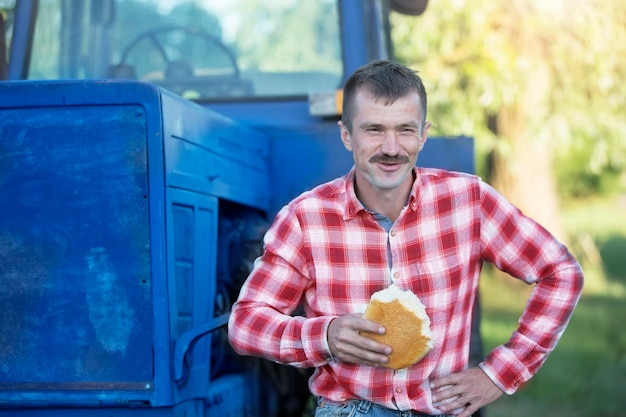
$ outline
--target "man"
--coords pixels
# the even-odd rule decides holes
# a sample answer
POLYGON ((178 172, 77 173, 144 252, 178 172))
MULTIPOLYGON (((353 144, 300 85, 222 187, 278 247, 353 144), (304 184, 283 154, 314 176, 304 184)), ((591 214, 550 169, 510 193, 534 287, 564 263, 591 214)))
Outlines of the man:
POLYGON ((353 153, 355 167, 346 175, 298 196, 279 212, 264 239, 264 252, 243 287, 229 322, 229 341, 239 354, 257 356, 298 367, 316 367, 309 384, 312 393, 319 398, 316 417, 336 415, 338 409, 359 411, 370 416, 413 416, 451 414, 466 417, 505 394, 512 394, 538 370, 563 333, 583 288, 582 270, 565 247, 537 223, 527 217, 476 176, 416 167, 417 156, 427 141, 426 93, 420 78, 408 68, 388 61, 375 61, 357 70, 346 83, 340 134, 345 148, 353 153), (468 369, 472 304, 476 297, 481 266, 486 260, 511 275, 536 286, 514 334, 506 344, 496 347, 478 367, 468 369), (418 363, 397 372, 384 366, 392 349, 360 334, 364 331, 384 333, 385 328, 360 316, 373 293, 394 284, 418 295, 430 316, 434 341, 432 350, 418 363), (303 302, 306 316, 290 315, 303 302))

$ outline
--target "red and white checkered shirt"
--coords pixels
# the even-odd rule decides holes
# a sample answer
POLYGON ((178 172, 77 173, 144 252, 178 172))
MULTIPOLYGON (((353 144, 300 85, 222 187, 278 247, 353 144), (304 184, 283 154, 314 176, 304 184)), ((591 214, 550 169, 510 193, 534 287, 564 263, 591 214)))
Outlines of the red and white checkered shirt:
POLYGON ((282 209, 264 238, 264 254, 258 259, 233 308, 229 324, 229 341, 239 354, 258 356, 292 366, 316 368, 309 385, 314 395, 338 402, 357 398, 366 399, 389 408, 439 414, 433 405, 429 381, 441 376, 464 370, 468 367, 472 307, 475 299, 482 262, 488 261, 517 278, 536 285, 517 329, 507 343, 494 349, 480 366, 503 391, 510 394, 535 374, 562 334, 582 291, 583 277, 580 267, 565 247, 540 225, 524 215, 492 188, 475 176, 434 169, 415 168, 416 179, 407 204, 389 231, 385 230, 356 198, 353 184, 354 172, 304 193, 282 209), (332 361, 325 333, 333 317, 364 311, 373 293, 389 286, 392 282, 415 293, 427 308, 434 338, 434 347, 422 361, 406 369, 396 371, 382 367, 372 367, 332 361), (305 316, 290 316, 303 302, 305 316))

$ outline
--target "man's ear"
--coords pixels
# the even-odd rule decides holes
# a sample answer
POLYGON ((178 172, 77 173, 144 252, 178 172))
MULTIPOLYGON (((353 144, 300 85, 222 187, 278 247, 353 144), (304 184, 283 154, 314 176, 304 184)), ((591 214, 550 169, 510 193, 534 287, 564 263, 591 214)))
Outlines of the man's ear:
POLYGON ((338 122, 338 123, 340 130, 341 139, 344 146, 348 151, 352 151, 351 138, 350 132, 349 131, 346 125, 341 121, 338 122))
POLYGON ((419 140, 419 150, 421 151, 423 148, 427 140, 428 136, 428 131, 430 127, 433 124, 430 122, 426 122, 422 130, 420 139, 419 140))

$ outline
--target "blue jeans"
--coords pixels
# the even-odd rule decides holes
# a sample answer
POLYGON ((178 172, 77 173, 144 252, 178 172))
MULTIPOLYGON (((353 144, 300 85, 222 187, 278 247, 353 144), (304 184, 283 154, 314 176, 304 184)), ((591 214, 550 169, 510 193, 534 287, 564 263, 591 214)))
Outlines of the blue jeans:
MULTIPOLYGON (((315 412, 315 417, 355 417, 359 416, 376 417, 431 417, 431 415, 421 413, 414 411, 402 411, 390 409, 384 407, 370 402, 366 400, 351 400, 344 403, 337 403, 326 400, 320 398, 315 412)), ((445 417, 445 415, 440 415, 436 417, 445 417)))

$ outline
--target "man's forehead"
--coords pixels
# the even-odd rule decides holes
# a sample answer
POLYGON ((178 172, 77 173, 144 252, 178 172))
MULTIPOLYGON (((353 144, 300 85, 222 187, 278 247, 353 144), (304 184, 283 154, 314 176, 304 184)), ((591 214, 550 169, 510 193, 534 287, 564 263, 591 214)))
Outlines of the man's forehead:
POLYGON ((421 120, 423 115, 420 98, 416 91, 395 99, 375 96, 370 92, 365 91, 356 95, 354 117, 358 118, 363 115, 363 111, 367 112, 368 117, 372 122, 378 119, 382 120, 387 118, 393 114, 400 113, 405 113, 412 107, 411 112, 415 118, 421 120))
POLYGON ((406 94, 401 96, 395 97, 390 96, 378 95, 374 94, 369 88, 363 88, 358 90, 355 99, 357 105, 360 102, 373 102, 377 104, 381 104, 387 106, 394 104, 397 100, 416 100, 419 105, 421 105, 421 99, 417 91, 413 90, 406 94))

